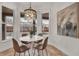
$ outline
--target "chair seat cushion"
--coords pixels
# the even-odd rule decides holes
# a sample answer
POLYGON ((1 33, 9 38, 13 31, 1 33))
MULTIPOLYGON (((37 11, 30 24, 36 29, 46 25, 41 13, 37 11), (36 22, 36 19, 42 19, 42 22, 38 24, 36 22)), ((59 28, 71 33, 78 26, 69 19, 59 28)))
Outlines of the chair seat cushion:
POLYGON ((43 45, 41 44, 39 44, 33 48, 41 50, 43 45))

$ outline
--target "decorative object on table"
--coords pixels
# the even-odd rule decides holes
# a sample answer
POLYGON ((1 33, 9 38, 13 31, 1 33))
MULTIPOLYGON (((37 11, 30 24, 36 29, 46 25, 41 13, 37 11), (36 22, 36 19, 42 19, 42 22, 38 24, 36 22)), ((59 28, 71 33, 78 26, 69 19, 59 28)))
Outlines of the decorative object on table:
POLYGON ((64 10, 60 10, 57 14, 57 31, 58 35, 70 36, 71 37, 79 38, 79 16, 78 18, 79 14, 78 11, 79 7, 79 3, 74 3, 76 4, 73 4, 69 6, 68 7, 63 9, 64 10))

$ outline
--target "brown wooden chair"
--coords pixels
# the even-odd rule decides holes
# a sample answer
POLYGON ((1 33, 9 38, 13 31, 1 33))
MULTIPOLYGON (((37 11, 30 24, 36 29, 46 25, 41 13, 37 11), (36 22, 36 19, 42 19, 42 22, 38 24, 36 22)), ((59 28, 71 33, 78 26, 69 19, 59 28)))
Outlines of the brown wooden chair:
POLYGON ((29 35, 27 34, 22 34, 22 37, 29 35))
POLYGON ((41 44, 42 44, 43 39, 39 39, 41 40, 34 41, 33 47, 34 53, 33 55, 35 55, 35 47, 36 47, 41 44))
POLYGON ((25 44, 30 44, 32 42, 24 41, 20 41, 25 44))
POLYGON ((13 47, 15 51, 14 54, 15 57, 16 52, 19 53, 19 57, 21 53, 24 53, 25 56, 25 53, 27 50, 30 57, 29 49, 31 49, 25 46, 26 45, 19 46, 18 42, 14 39, 12 39, 13 43, 13 47))
POLYGON ((31 42, 25 41, 21 41, 24 45, 25 43, 25 47, 26 45, 29 49, 31 46, 31 42))
POLYGON ((43 44, 40 44, 35 47, 34 47, 38 52, 38 57, 40 55, 39 52, 42 51, 42 56, 43 54, 43 50, 45 50, 47 55, 48 55, 47 48, 48 38, 47 36, 45 40, 44 40, 43 44))
POLYGON ((42 44, 43 39, 39 39, 41 40, 34 41, 33 47, 35 47, 39 45, 40 44, 42 44))
POLYGON ((42 43, 43 39, 39 40, 33 42, 37 44, 42 43))

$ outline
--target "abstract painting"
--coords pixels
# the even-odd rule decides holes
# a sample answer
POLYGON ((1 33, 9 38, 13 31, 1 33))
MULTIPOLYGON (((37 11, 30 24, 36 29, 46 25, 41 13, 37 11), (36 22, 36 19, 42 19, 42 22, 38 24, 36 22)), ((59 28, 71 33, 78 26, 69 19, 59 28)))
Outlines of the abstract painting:
POLYGON ((78 23, 77 20, 78 22, 77 15, 78 15, 77 12, 77 4, 75 4, 77 3, 73 4, 67 7, 62 10, 61 9, 58 13, 57 11, 57 34, 60 35, 73 37, 77 37, 77 29, 78 25, 77 27, 78 23))

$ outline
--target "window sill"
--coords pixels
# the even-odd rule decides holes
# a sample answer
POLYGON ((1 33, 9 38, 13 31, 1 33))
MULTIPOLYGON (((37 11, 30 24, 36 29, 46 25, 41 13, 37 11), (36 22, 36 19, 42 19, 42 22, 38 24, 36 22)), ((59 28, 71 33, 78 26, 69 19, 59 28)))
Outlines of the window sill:
POLYGON ((6 39, 1 41, 2 43, 12 40, 12 37, 10 37, 6 38, 6 39))

